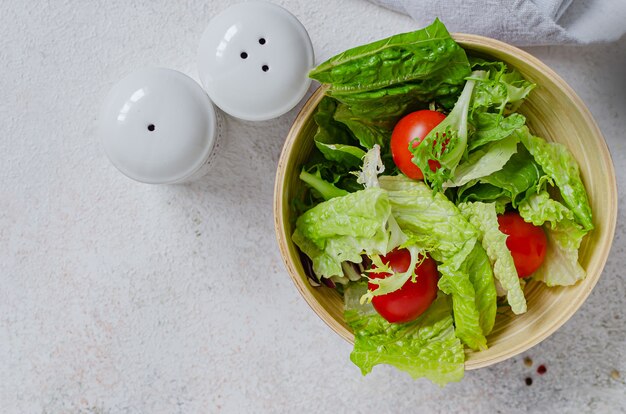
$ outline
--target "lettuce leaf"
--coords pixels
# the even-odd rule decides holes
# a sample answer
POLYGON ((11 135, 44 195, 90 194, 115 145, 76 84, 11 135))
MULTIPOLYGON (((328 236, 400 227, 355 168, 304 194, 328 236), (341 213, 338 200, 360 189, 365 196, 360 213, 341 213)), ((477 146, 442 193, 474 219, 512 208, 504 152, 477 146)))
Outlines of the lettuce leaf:
POLYGON ((438 268, 442 276, 439 282, 439 288, 445 293, 451 294, 457 335, 469 346, 474 349, 486 349, 485 333, 490 331, 495 317, 495 290, 491 268, 483 249, 477 244, 478 232, 463 216, 456 206, 441 193, 433 194, 432 190, 423 182, 411 180, 403 176, 381 176, 379 180, 381 188, 387 190, 393 216, 404 233, 408 235, 411 241, 430 253, 432 257, 440 263, 438 268))
MULTIPOLYGON (((475 201, 495 201, 493 197, 498 198, 504 195, 510 199, 514 207, 530 193, 534 193, 545 174, 524 146, 520 144, 516 153, 514 153, 502 169, 479 179, 479 187, 492 186, 480 189, 469 191, 477 195, 471 199, 475 201), (480 198, 480 194, 486 192, 489 197, 480 198), (493 187, 504 190, 499 193, 493 187)), ((459 199, 467 198, 466 193, 477 181, 471 181, 463 188, 459 188, 459 199)))
POLYGON ((416 164, 422 172, 425 180, 429 183, 435 192, 443 190, 443 183, 454 177, 454 172, 466 151, 468 135, 468 114, 475 85, 488 74, 481 71, 474 71, 466 82, 462 92, 452 110, 443 121, 433 128, 420 143, 418 137, 409 146, 409 150, 413 155, 412 162, 416 164), (436 160, 441 166, 434 171, 431 170, 429 164, 430 160, 436 160), (414 146, 416 142, 420 145, 414 146))
POLYGON ((541 138, 533 136, 525 126, 519 134, 521 141, 532 155, 536 161, 553 181, 558 188, 565 205, 573 212, 576 222, 581 225, 584 230, 588 231, 594 228, 592 220, 592 214, 585 188, 580 177, 579 167, 573 156, 565 146, 561 144, 553 142, 548 142, 541 138))
POLYGON ((506 245, 506 240, 507 236, 500 231, 497 216, 495 203, 489 203, 476 202, 472 203, 461 203, 458 207, 471 224, 480 230, 480 240, 483 247, 486 251, 492 266, 494 275, 499 282, 505 293, 509 304, 513 313, 518 314, 526 313, 527 308, 524 293, 521 287, 520 282, 511 253, 506 245))
POLYGON ((519 140, 514 134, 476 150, 470 154, 468 160, 460 163, 455 170, 453 179, 443 184, 444 188, 461 186, 473 180, 487 176, 495 172, 500 171, 509 160, 517 151, 517 145, 519 140))
POLYGON ((354 145, 358 143, 351 133, 349 129, 334 119, 338 105, 336 101, 328 97, 324 97, 320 102, 314 115, 314 119, 318 127, 314 137, 314 141, 316 146, 326 159, 342 164, 348 167, 359 167, 361 159, 365 154, 364 150, 354 145))
POLYGON ((496 110, 499 114, 503 114, 505 110, 512 111, 518 107, 535 86, 523 78, 520 73, 514 70, 509 72, 507 65, 502 62, 488 62, 484 61, 478 62, 475 58, 472 66, 472 70, 488 70, 489 74, 485 80, 478 83, 476 87, 475 95, 472 106, 472 111, 477 111, 496 110))
POLYGON ((431 254, 434 259, 440 262, 449 262, 453 269, 458 269, 472 250, 478 235, 477 230, 467 222, 455 205, 441 193, 434 194, 427 185, 420 181, 415 181, 403 176, 380 176, 379 181, 380 187, 387 191, 391 209, 393 215, 402 230, 410 234, 415 241, 431 254))
POLYGON ((393 242, 401 239, 391 233, 400 229, 388 224, 391 210, 386 191, 376 188, 370 188, 324 201, 302 214, 296 221, 296 228, 292 236, 294 243, 313 261, 313 270, 318 277, 343 276, 341 262, 346 261, 361 263, 361 254, 384 254, 396 247, 393 242))
POLYGON ((470 136, 468 140, 468 149, 471 151, 490 142, 498 141, 510 136, 515 131, 525 125, 526 118, 518 113, 514 113, 507 117, 499 114, 486 112, 477 112, 472 116, 471 123, 475 130, 470 136))
POLYGON ((455 334, 449 298, 441 293, 426 311, 414 321, 404 324, 391 324, 378 315, 371 304, 360 305, 359 299, 368 288, 365 283, 354 283, 345 290, 345 318, 355 335, 355 343, 350 358, 354 364, 360 368, 363 375, 369 374, 374 366, 381 364, 388 364, 408 373, 414 378, 426 377, 440 386, 462 380, 464 373, 464 357, 463 346, 455 334))
POLYGON ((334 115, 335 121, 340 122, 350 129, 350 130, 359 141, 360 145, 365 148, 370 149, 376 144, 382 147, 388 146, 395 123, 395 119, 389 120, 390 119, 367 118, 355 114, 347 104, 340 103, 334 115))
POLYGON ((429 79, 441 71, 454 66, 455 74, 451 83, 462 83, 463 79, 469 72, 469 63, 463 49, 454 41, 441 21, 437 19, 429 26, 413 32, 395 35, 375 42, 350 49, 325 61, 310 72, 309 76, 314 79, 331 85, 330 92, 354 93, 375 90, 397 84, 415 80, 429 79))
POLYGON ((319 193, 324 200, 329 200, 329 199, 346 195, 348 192, 335 186, 333 183, 330 183, 321 178, 321 175, 319 171, 315 173, 310 173, 303 169, 300 174, 299 178, 308 185, 319 193))
POLYGON ((520 214, 524 220, 538 226, 543 224, 548 243, 544 261, 538 270, 534 273, 533 278, 542 281, 549 286, 567 286, 572 285, 586 276, 586 272, 578 262, 578 250, 583 238, 587 232, 582 226, 575 222, 574 213, 558 201, 551 199, 546 191, 533 195, 519 205, 520 214))

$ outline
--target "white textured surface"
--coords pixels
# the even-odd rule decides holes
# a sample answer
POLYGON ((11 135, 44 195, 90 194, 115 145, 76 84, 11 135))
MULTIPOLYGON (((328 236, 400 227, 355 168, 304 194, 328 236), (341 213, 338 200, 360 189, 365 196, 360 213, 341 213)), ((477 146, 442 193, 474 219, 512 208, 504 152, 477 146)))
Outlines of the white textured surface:
MULTIPOLYGON (((197 77, 195 61, 198 39, 211 16, 228 5, 229 1, 182 1, 92 2, 56 0, 43 3, 0 2, 0 405, 5 413, 383 412, 622 412, 626 411, 626 334, 625 321, 626 217, 624 192, 620 194, 619 222, 612 253, 601 280, 579 312, 558 332, 525 354, 537 361, 533 368, 524 367, 522 356, 466 375, 465 381, 440 389, 424 380, 414 382, 403 374, 381 366, 365 378, 349 361, 350 346, 329 330, 301 299, 281 263, 273 232, 272 199, 274 173, 283 140, 296 114, 295 109, 276 120, 254 123, 226 119, 228 137, 214 175, 189 186, 151 186, 138 184, 121 175, 108 163, 95 136, 95 117, 105 93, 122 76, 142 66, 166 66, 197 77), (540 377, 534 370, 539 362, 547 364, 548 372, 540 377), (523 381, 530 374, 535 380, 529 388, 523 381), (614 368, 622 374, 618 380, 609 375, 614 368)), ((586 101, 603 131, 613 155, 620 185, 626 184, 626 137, 624 68, 626 40, 599 46, 528 49, 558 71, 586 101)), ((361 0, 312 2, 280 0, 309 30, 319 61, 345 48, 413 28, 412 20, 361 0)))

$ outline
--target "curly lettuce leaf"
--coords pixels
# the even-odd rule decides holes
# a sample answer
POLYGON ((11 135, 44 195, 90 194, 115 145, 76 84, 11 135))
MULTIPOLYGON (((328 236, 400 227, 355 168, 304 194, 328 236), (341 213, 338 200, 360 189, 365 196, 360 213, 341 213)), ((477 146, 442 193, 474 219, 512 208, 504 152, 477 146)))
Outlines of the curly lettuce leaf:
POLYGON ((514 314, 520 314, 525 313, 527 309, 525 297, 520 282, 511 253, 506 245, 507 236, 500 231, 497 216, 495 203, 489 203, 476 202, 472 203, 461 203, 458 207, 471 224, 480 231, 480 241, 483 247, 486 251, 493 268, 494 277, 498 280, 507 297, 507 300, 514 314))
POLYGON ((354 348, 350 357, 351 361, 360 368, 363 375, 370 373, 373 367, 380 364, 388 364, 408 373, 414 378, 426 377, 440 386, 462 380, 464 373, 464 358, 463 346, 456 336, 448 297, 440 293, 425 313, 414 321, 403 324, 391 324, 378 315, 371 304, 360 304, 359 299, 367 289, 367 285, 363 283, 356 283, 347 288, 345 292, 345 318, 355 335, 354 348))
POLYGON ((548 142, 541 138, 533 136, 527 128, 523 128, 519 133, 521 141, 544 171, 553 181, 558 188, 565 205, 573 212, 576 222, 581 225, 584 230, 588 231, 594 228, 592 218, 592 214, 585 188, 580 176, 579 166, 573 156, 565 146, 561 144, 553 142, 548 142))
POLYGON ((342 276, 341 262, 346 261, 361 263, 361 254, 384 254, 393 249, 402 238, 392 234, 392 231, 400 231, 398 227, 389 225, 391 210, 386 191, 378 188, 369 188, 323 202, 302 214, 296 221, 296 228, 292 236, 294 243, 313 261, 313 270, 318 277, 329 278, 333 276, 342 276))
POLYGON ((418 138, 409 144, 409 150, 413 155, 412 162, 416 164, 422 172, 425 180, 429 183, 435 192, 441 191, 445 182, 453 178, 455 169, 461 160, 467 149, 468 129, 468 114, 475 84, 486 76, 486 72, 474 71, 468 79, 461 94, 452 110, 444 120, 429 132, 427 136, 420 142, 418 138), (429 163, 432 159, 440 163, 440 167, 432 172, 429 163))
POLYGON ((502 115, 506 110, 513 111, 520 105, 536 85, 524 79, 520 73, 514 70, 509 71, 507 66, 502 62, 490 62, 474 60, 472 67, 475 70, 487 70, 489 74, 485 79, 477 84, 474 99, 472 105, 472 111, 485 111, 494 110, 502 115))
POLYGON ((533 195, 519 205, 520 214, 524 220, 538 226, 543 224, 548 243, 544 261, 538 270, 534 273, 533 278, 542 281, 549 286, 567 286, 572 285, 586 276, 586 272, 578 262, 578 250, 583 238, 587 232, 582 226, 575 222, 575 214, 561 203, 551 198, 546 191, 533 195))
POLYGON ((371 256, 372 262, 376 268, 376 273, 384 272, 390 275, 383 279, 373 278, 368 281, 372 284, 377 285, 376 290, 368 290, 361 298, 361 302, 371 301, 374 296, 380 296, 400 289, 410 279, 415 282, 417 276, 415 272, 415 267, 420 264, 425 257, 425 250, 414 244, 401 246, 409 251, 411 259, 406 271, 402 272, 396 272, 391 269, 387 263, 384 263, 379 255, 375 255, 371 256))
POLYGON ((362 167, 360 172, 356 173, 357 177, 357 183, 361 184, 366 188, 379 187, 378 176, 384 172, 385 168, 380 155, 380 147, 377 145, 373 145, 375 146, 364 155, 362 167))
POLYGON ((507 117, 496 113, 484 112, 476 112, 471 118, 470 122, 474 128, 474 132, 470 136, 468 140, 468 149, 471 151, 488 143, 501 140, 508 137, 518 129, 525 125, 526 120, 524 116, 517 113, 513 113, 507 117))

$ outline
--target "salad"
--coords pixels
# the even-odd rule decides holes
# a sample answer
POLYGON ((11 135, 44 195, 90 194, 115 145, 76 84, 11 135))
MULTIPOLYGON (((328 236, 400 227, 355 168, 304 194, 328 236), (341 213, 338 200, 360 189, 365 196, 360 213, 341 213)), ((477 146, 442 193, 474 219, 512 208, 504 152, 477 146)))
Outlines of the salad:
POLYGON ((494 325, 498 306, 508 306, 515 315, 527 312, 524 285, 531 278, 552 286, 572 285, 586 276, 578 261, 578 250, 584 236, 593 229, 591 210, 577 163, 566 147, 533 135, 518 108, 535 86, 503 62, 469 56, 451 37, 443 24, 438 19, 428 27, 344 51, 310 71, 310 77, 328 86, 314 116, 317 128, 314 151, 302 168, 303 194, 292 202, 296 220, 292 239, 298 247, 312 283, 336 289, 344 298, 346 320, 356 336, 351 359, 366 375, 377 364, 391 364, 416 378, 425 377, 440 385, 461 380, 464 374, 464 346, 477 351, 487 349, 487 337, 494 325))

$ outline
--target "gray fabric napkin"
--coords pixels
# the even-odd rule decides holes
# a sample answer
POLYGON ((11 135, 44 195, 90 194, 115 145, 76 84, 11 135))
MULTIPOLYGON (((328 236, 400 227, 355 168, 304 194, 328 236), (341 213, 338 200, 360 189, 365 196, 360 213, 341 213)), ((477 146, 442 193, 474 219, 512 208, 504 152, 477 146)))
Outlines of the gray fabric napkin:
POLYGON ((426 26, 436 17, 440 18, 450 31, 484 35, 522 46, 558 44, 581 44, 618 40, 626 31, 626 0, 368 0, 373 3, 412 16, 419 26, 426 26))

